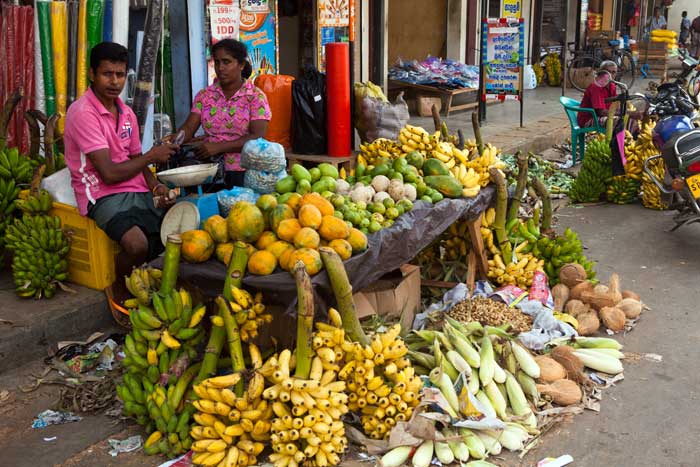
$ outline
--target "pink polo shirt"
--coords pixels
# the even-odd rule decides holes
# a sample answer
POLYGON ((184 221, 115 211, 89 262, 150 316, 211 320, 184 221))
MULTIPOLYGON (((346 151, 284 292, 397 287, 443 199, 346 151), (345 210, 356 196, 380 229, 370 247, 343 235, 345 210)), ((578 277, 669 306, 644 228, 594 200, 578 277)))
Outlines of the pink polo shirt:
POLYGON ((71 182, 81 215, 86 216, 88 205, 103 197, 114 194, 128 192, 149 192, 148 186, 144 177, 141 173, 129 180, 110 185, 105 183, 86 154, 102 149, 108 149, 113 163, 122 163, 129 160, 129 156, 141 153, 137 119, 133 111, 117 97, 118 122, 88 87, 84 95, 72 104, 67 111, 65 123, 64 138, 65 151, 64 158, 71 175, 71 182))

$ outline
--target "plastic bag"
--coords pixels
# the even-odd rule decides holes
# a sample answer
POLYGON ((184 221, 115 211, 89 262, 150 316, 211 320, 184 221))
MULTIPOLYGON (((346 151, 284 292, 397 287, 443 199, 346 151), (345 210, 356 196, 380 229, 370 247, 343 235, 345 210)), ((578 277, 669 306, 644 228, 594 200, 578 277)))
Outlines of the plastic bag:
POLYGON ((276 182, 288 175, 285 169, 274 172, 261 171, 250 169, 252 170, 246 170, 244 176, 244 186, 251 189, 260 194, 266 194, 275 192, 276 182))
POLYGON ((409 120, 410 117, 407 104, 403 99, 403 93, 399 93, 394 102, 384 102, 380 99, 369 97, 363 97, 358 111, 358 121, 357 128, 362 142, 371 142, 378 138, 397 139, 400 129, 404 127, 409 120))
POLYGON ((268 141, 262 137, 257 139, 246 142, 242 149, 240 163, 242 168, 268 172, 278 172, 286 168, 286 160, 285 151, 281 144, 268 141))
POLYGON ((69 205, 77 208, 77 203, 74 191, 71 184, 71 176, 68 168, 64 168, 43 179, 41 183, 42 188, 46 189, 52 197, 54 201, 69 205))
POLYGON ((523 83, 524 89, 529 90, 537 88, 537 78, 532 65, 525 65, 524 69, 523 78, 523 83))
POLYGON ((234 187, 229 190, 222 190, 217 193, 217 200, 219 208, 219 212, 222 217, 227 217, 233 205, 240 201, 247 201, 252 203, 256 202, 259 196, 252 190, 248 188, 238 187, 234 187))
POLYGON ((315 69, 307 67, 303 77, 294 81, 292 85, 292 117, 293 151, 298 154, 325 154, 327 150, 326 119, 326 76, 315 69))
POLYGON ((263 91, 267 98, 271 113, 271 118, 268 124, 265 139, 281 144, 284 148, 291 149, 291 143, 292 101, 292 84, 295 77, 283 75, 260 75, 255 80, 255 85, 263 91))

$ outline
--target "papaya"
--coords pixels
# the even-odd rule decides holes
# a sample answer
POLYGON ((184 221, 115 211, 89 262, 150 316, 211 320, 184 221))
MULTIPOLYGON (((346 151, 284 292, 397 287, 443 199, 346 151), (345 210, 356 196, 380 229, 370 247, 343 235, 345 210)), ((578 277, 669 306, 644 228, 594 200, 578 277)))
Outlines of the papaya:
POLYGON ((302 197, 302 195, 298 193, 292 193, 288 200, 286 202, 287 205, 291 207, 294 211, 295 213, 298 211, 302 197))
POLYGON ((428 176, 432 176, 449 175, 450 173, 448 168, 443 162, 438 159, 432 158, 428 158, 423 164, 423 173, 424 177, 428 176))
POLYGON ((320 211, 315 205, 311 204, 305 204, 300 207, 298 214, 298 219, 300 223, 304 227, 309 227, 313 229, 317 229, 320 227, 323 216, 320 211))
POLYGON ((278 259, 278 263, 283 270, 288 271, 290 270, 289 262, 293 254, 296 250, 291 244, 290 247, 284 250, 278 259))
POLYGON ((292 270, 297 261, 302 261, 306 268, 308 274, 312 276, 320 272, 323 266, 319 252, 317 250, 308 248, 302 248, 293 252, 287 262, 288 270, 292 270))
POLYGON ((207 231, 216 243, 223 243, 228 242, 229 237, 227 223, 226 219, 219 215, 215 215, 208 218, 205 222, 203 226, 203 230, 207 231))
POLYGON ((322 177, 330 177, 336 180, 339 178, 339 174, 338 169, 334 166, 328 163, 319 163, 318 168, 320 171, 322 177))
POLYGON ((309 227, 302 227, 299 231, 294 238, 294 246, 299 249, 304 248, 309 248, 318 249, 320 241, 319 234, 313 229, 309 227))
POLYGON ((310 193, 303 196, 300 201, 300 205, 311 204, 318 208, 318 209, 323 216, 329 215, 333 214, 335 210, 332 203, 317 193, 310 193))
POLYGON ((321 193, 329 190, 329 186, 327 180, 323 179, 321 179, 317 181, 311 186, 311 191, 315 193, 321 193))
POLYGON ((293 176, 289 175, 279 180, 276 184, 275 189, 277 193, 283 194, 293 192, 296 188, 296 182, 293 176))
MULTIPOLYGON (((425 176, 423 180, 430 187, 436 190, 445 197, 452 198, 458 198, 462 196, 463 185, 456 179, 449 175, 433 175, 429 176, 425 176)), ((436 197, 432 197, 434 202, 440 201, 434 198, 436 197)))
POLYGON ((271 253, 264 250, 259 250, 251 255, 248 262, 248 271, 253 274, 258 275, 267 275, 272 274, 277 265, 277 258, 271 253))
POLYGON ((329 247, 336 251, 342 260, 347 260, 352 256, 353 250, 352 245, 347 240, 343 239, 335 239, 329 242, 329 247))
POLYGON ((215 250, 215 243, 210 234, 204 230, 191 230, 181 234, 182 244, 182 256, 186 261, 196 263, 205 262, 211 257, 215 250))
POLYGON ((326 176, 322 176, 319 182, 323 182, 325 185, 325 190, 321 190, 322 196, 326 192, 330 192, 334 193, 336 189, 336 179, 331 177, 326 176))
POLYGON ((320 179, 322 175, 320 170, 318 167, 314 167, 308 170, 311 176, 311 182, 314 183, 320 179))
POLYGON ((257 241, 265 229, 265 220, 263 214, 258 207, 251 203, 246 201, 238 201, 232 208, 227 219, 229 238, 234 241, 243 241, 249 243, 257 241))
POLYGON ((263 212, 265 213, 276 207, 278 203, 275 195, 271 194, 264 194, 260 196, 256 202, 256 206, 263 212))
POLYGON ((215 254, 217 259, 223 263, 228 267, 232 253, 233 253, 234 243, 230 242, 225 243, 220 243, 216 245, 215 254))
POLYGON ((277 206, 268 213, 268 223, 272 232, 276 232, 281 221, 287 219, 291 219, 296 217, 294 210, 287 204, 280 204, 277 206))
POLYGON ((298 220, 296 218, 292 219, 286 219, 281 222, 278 227, 277 234, 278 238, 285 241, 289 242, 293 242, 296 235, 302 228, 298 220))
POLYGON ((264 231, 263 233, 257 241, 255 245, 257 249, 262 250, 266 249, 270 245, 278 240, 278 239, 275 233, 271 231, 264 231))
POLYGON ((297 183, 296 192, 297 193, 301 195, 303 195, 312 191, 312 187, 311 183, 307 180, 306 179, 302 179, 297 183))
POLYGON ((294 180, 298 183, 302 180, 307 180, 305 181, 311 182, 312 178, 311 174, 309 172, 306 168, 299 164, 294 164, 291 169, 291 174, 294 180))
POLYGON ((375 177, 379 175, 383 175, 387 176, 387 175, 392 169, 390 165, 388 164, 379 164, 372 169, 370 173, 371 178, 375 177))
POLYGON ((292 244, 282 240, 278 240, 273 243, 267 246, 265 250, 271 252, 278 260, 284 252, 289 249, 294 249, 292 244))
POLYGON ((412 151, 406 155, 406 159, 407 163, 417 169, 421 169, 423 167, 424 161, 423 155, 418 151, 412 151))
POLYGON ((361 231, 355 228, 351 228, 347 240, 351 246, 353 253, 358 253, 366 250, 368 246, 368 240, 365 234, 361 231))
POLYGON ((323 216, 321 225, 318 230, 319 233, 322 238, 329 241, 336 239, 346 239, 349 235, 349 228, 345 221, 332 215, 323 216))

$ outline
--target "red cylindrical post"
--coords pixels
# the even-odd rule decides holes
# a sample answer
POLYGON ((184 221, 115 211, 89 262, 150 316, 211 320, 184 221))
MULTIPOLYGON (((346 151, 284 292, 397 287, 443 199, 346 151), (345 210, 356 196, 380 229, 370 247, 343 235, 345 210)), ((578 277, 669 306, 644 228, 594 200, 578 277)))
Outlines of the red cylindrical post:
POLYGON ((349 47, 349 43, 330 43, 326 45, 327 108, 328 156, 345 157, 351 154, 351 114, 349 47))

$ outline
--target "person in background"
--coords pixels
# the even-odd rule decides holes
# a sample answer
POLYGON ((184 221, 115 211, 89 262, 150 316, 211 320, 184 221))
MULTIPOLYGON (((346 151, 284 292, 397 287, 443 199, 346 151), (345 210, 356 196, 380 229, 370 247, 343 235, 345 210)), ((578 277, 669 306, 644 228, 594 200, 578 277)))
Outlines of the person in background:
POLYGON ((650 31, 661 29, 667 29, 667 23, 665 17, 661 13, 660 7, 655 7, 653 11, 653 15, 649 21, 650 27, 650 31))
POLYGON ((639 0, 630 0, 627 6, 627 32, 629 36, 635 38, 636 36, 636 29, 638 25, 638 21, 640 13, 640 9, 639 0))
POLYGON ((184 142, 195 141, 194 135, 201 125, 204 132, 203 143, 196 147, 195 154, 201 160, 218 160, 223 158, 225 173, 224 184, 229 188, 233 186, 243 186, 244 169, 240 165, 240 152, 247 141, 264 137, 271 114, 266 95, 249 80, 252 70, 245 44, 233 39, 224 39, 213 45, 212 50, 216 79, 214 83, 198 93, 194 99, 190 114, 180 130, 184 132, 184 142))
POLYGON ((678 42, 680 47, 685 47, 690 34, 690 30, 691 22, 689 18, 687 17, 688 15, 687 11, 682 11, 682 18, 681 22, 679 38, 678 42))
POLYGON ((149 168, 150 164, 165 163, 178 147, 172 144, 158 145, 143 155, 139 135, 139 126, 134 112, 122 102, 119 96, 126 82, 128 51, 121 45, 108 41, 94 46, 90 53, 89 77, 91 84, 85 94, 71 105, 67 112, 64 131, 65 161, 68 167, 80 214, 91 218, 113 240, 119 244, 120 250, 115 262, 116 282, 105 290, 114 316, 120 323, 122 309, 119 302, 129 296, 124 283, 124 276, 131 273, 132 268, 156 257, 163 249, 160 237, 160 227, 165 210, 154 206, 154 195, 167 199, 168 189, 158 181, 149 168))
POLYGON ((693 20, 690 27, 691 39, 691 46, 690 53, 695 59, 700 59, 700 16, 696 16, 693 20))
MULTIPOLYGON (((595 110, 598 121, 600 125, 604 125, 608 117, 608 113, 611 103, 605 102, 606 99, 617 95, 616 85, 612 81, 615 77, 617 73, 617 66, 613 61, 607 60, 602 62, 594 80, 586 89, 580 104, 581 108, 591 108, 595 110)), ((579 112, 577 116, 577 121, 580 127, 594 126, 596 122, 591 114, 587 112, 579 112)))

